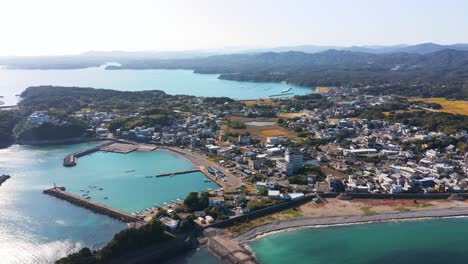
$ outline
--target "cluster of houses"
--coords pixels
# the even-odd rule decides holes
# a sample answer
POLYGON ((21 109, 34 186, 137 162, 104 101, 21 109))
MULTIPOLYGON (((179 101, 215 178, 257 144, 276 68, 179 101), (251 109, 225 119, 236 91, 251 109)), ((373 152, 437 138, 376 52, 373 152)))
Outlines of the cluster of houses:
MULTIPOLYGON (((457 142, 468 142, 468 135, 466 131, 449 134, 429 131, 420 127, 388 122, 383 120, 370 120, 354 118, 344 118, 364 109, 393 101, 391 96, 358 96, 355 89, 336 88, 331 90, 325 97, 334 104, 329 107, 302 111, 295 117, 287 120, 281 125, 290 130, 303 132, 315 145, 298 146, 296 139, 281 137, 256 138, 248 134, 229 135, 221 129, 226 125, 223 117, 232 115, 243 116, 254 116, 266 114, 263 108, 242 107, 236 110, 227 110, 228 102, 217 107, 203 105, 203 100, 197 99, 193 113, 177 112, 176 117, 169 124, 151 127, 137 127, 127 130, 120 128, 115 131, 113 136, 156 144, 177 146, 188 148, 206 156, 215 157, 220 166, 226 167, 233 175, 242 179, 243 185, 248 186, 258 193, 245 195, 239 193, 233 196, 218 195, 209 199, 209 206, 228 207, 241 214, 248 212, 247 201, 259 199, 258 194, 262 193, 263 197, 276 200, 294 200, 310 193, 334 192, 385 193, 403 193, 462 192, 468 190, 466 178, 468 171, 468 154, 455 143, 433 149, 425 147, 424 151, 415 151, 415 145, 434 140, 457 142), (311 165, 322 168, 322 175, 308 174, 306 169, 311 165), (353 96, 353 101, 342 101, 343 96, 353 96), (292 183, 291 179, 297 180, 298 175, 303 179, 298 183, 292 183)), ((96 112, 78 112, 75 116, 87 121, 98 135, 107 136, 109 124, 120 115, 96 112)), ((46 119, 40 112, 30 117, 31 122, 39 122, 46 119)), ((224 175, 213 166, 209 172, 223 180, 224 175)), ((177 224, 167 219, 162 219, 168 227, 177 224)), ((279 106, 271 110, 276 114, 280 113, 279 106)), ((139 112, 124 116, 140 116, 139 112)))

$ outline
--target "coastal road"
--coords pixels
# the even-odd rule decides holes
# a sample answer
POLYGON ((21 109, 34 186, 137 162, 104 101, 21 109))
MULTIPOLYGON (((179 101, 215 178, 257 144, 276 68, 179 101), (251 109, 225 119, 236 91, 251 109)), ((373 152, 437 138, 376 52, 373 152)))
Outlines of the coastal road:
POLYGON ((244 243, 257 237, 273 232, 289 229, 305 227, 323 226, 349 224, 353 224, 373 222, 379 222, 399 220, 417 219, 426 218, 440 218, 447 217, 468 216, 468 207, 453 207, 449 208, 424 210, 404 212, 395 212, 367 215, 355 215, 330 217, 308 218, 301 218, 286 220, 270 223, 256 227, 238 236, 233 239, 235 242, 244 243))
POLYGON ((223 187, 224 191, 229 192, 233 192, 237 190, 243 184, 241 178, 237 176, 233 175, 233 173, 216 163, 212 161, 208 160, 203 156, 194 151, 190 151, 186 149, 183 149, 175 147, 170 147, 164 146, 159 149, 166 149, 174 152, 180 155, 190 161, 197 166, 210 167, 215 166, 219 168, 223 172, 225 181, 222 181, 219 179, 206 173, 205 174, 210 178, 216 182, 223 187))

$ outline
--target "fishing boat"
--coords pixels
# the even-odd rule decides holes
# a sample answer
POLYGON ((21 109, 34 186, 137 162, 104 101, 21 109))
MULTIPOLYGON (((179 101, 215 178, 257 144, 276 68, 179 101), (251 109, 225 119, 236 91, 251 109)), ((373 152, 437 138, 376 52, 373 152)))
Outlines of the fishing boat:
POLYGON ((125 173, 135 172, 137 170, 128 170, 124 172, 127 172, 125 173))

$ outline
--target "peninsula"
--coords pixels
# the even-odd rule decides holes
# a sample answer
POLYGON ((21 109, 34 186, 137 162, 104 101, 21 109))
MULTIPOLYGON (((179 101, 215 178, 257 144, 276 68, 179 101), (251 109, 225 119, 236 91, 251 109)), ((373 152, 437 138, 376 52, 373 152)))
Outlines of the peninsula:
POLYGON ((0 178, 0 186, 7 180, 12 177, 8 175, 1 175, 0 178))

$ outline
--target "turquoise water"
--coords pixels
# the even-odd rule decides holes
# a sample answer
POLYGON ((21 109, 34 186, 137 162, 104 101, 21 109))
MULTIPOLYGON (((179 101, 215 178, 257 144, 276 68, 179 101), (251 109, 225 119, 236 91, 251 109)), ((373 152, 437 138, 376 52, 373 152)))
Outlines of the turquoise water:
POLYGON ((99 152, 80 158, 76 167, 66 168, 62 166, 62 160, 65 155, 92 146, 92 144, 79 144, 75 145, 50 147, 37 147, 15 146, 0 151, 0 174, 8 174, 13 176, 0 187, 0 249, 1 263, 47 263, 85 246, 99 248, 109 241, 113 235, 126 227, 126 225, 105 216, 95 214, 89 211, 44 194, 43 190, 56 184, 66 186, 68 191, 79 194, 81 189, 88 189, 89 184, 104 188, 102 192, 93 188, 90 193, 93 200, 130 212, 184 197, 191 191, 201 191, 208 188, 217 189, 217 184, 204 182, 206 178, 202 173, 194 173, 161 178, 145 178, 144 176, 171 171, 193 169, 193 165, 185 159, 166 151, 141 152, 133 152, 129 154, 120 154, 99 152), (109 200, 104 200, 103 196, 108 196, 109 200), (136 170, 131 173, 125 173, 129 170, 136 170))
POLYGON ((281 93, 283 90, 293 87, 291 91, 297 95, 301 95, 314 92, 314 88, 309 88, 279 83, 264 83, 231 81, 218 79, 218 74, 196 74, 188 70, 105 70, 102 68, 86 68, 88 69, 66 70, 0 70, 0 96, 5 96, 2 100, 8 105, 16 103, 17 99, 15 95, 20 93, 29 86, 44 85, 74 86, 100 88, 128 91, 155 90, 162 90, 169 94, 182 94, 200 96, 226 96, 231 98, 244 99, 253 99, 281 93))
POLYGON ((313 228, 273 234, 250 243, 250 247, 254 250, 261 263, 268 264, 285 263, 306 264, 372 264, 376 263, 383 264, 413 264, 417 263, 432 264, 446 263, 457 264, 468 264, 468 252, 466 246, 468 242, 468 218, 456 218, 454 219, 443 219, 419 221, 393 222, 319 228, 313 228))

